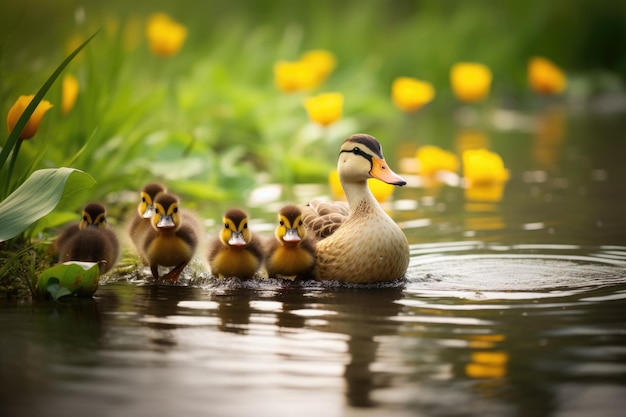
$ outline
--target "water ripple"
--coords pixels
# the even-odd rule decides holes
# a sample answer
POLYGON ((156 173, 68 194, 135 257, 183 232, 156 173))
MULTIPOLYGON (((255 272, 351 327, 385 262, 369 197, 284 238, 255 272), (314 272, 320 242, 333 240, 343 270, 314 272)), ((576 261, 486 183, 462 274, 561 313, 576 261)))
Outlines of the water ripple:
POLYGON ((413 245, 411 249, 412 258, 407 274, 408 280, 407 291, 420 296, 435 297, 448 296, 475 299, 512 299, 519 300, 569 296, 605 287, 616 287, 626 285, 626 247, 617 246, 583 247, 575 245, 540 245, 536 244, 502 245, 470 241, 439 244, 413 245))

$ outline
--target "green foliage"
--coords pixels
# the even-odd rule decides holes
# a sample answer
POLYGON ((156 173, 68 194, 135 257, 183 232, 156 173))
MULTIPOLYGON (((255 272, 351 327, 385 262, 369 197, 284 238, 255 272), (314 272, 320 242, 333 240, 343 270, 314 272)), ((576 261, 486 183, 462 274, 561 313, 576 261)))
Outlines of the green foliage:
POLYGON ((79 297, 91 297, 97 289, 100 272, 99 267, 97 263, 83 262, 65 262, 67 263, 55 265, 43 271, 38 278, 36 289, 38 296, 44 297, 50 294, 55 301, 64 296, 71 295, 79 297))
POLYGON ((67 189, 76 190, 91 186, 95 183, 91 176, 83 172, 69 168, 60 168, 58 169, 44 169, 36 171, 16 190, 8 197, 0 203, 0 242, 10 239, 22 232, 35 222, 53 210, 61 198, 68 182, 72 178, 71 184, 67 189))

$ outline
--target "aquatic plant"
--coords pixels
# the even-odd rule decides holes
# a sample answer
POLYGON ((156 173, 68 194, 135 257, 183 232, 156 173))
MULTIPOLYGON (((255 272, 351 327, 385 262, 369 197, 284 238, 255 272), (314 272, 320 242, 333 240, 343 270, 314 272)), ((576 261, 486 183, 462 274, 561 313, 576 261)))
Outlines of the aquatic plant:
POLYGON ((409 77, 398 77, 393 82, 391 96, 392 94, 392 99, 397 108, 406 112, 413 112, 418 110, 431 101, 432 101, 435 96, 435 90, 431 83, 413 78, 409 77))
POLYGON ((562 93, 565 89, 567 84, 567 78, 563 71, 551 61, 542 57, 535 56, 530 59, 528 65, 528 81, 530 86, 535 92, 546 95, 553 95, 562 93))
POLYGON ((187 36, 187 31, 186 27, 177 22, 165 13, 159 12, 150 16, 147 23, 146 34, 151 52, 156 55, 161 57, 168 58, 178 53, 182 47, 187 36))
POLYGON ((79 92, 79 81, 74 75, 70 74, 66 74, 62 79, 61 100, 61 114, 66 115, 74 108, 79 92))
POLYGON ((419 148, 416 153, 416 157, 419 163, 419 174, 428 176, 432 175, 439 171, 444 171, 457 172, 459 168, 459 159, 455 154, 433 145, 426 145, 419 148))
POLYGON ((325 93, 312 97, 306 99, 304 105, 310 119, 314 122, 322 126, 327 126, 335 122, 341 118, 344 99, 342 93, 325 93))
MULTIPOLYGON (((41 100, 37 105, 25 125, 19 133, 17 137, 21 140, 31 139, 37 132, 46 112, 54 106, 48 100, 41 100)), ((13 131, 20 118, 30 103, 31 103, 35 95, 21 95, 16 101, 9 111, 7 118, 7 126, 10 134, 13 131)))
POLYGON ((470 103, 477 102, 485 99, 489 94, 492 78, 491 70, 485 64, 476 63, 462 62, 453 65, 450 72, 450 79, 452 90, 457 98, 462 101, 470 103))
POLYGON ((469 181, 470 185, 482 185, 487 184, 502 183, 508 180, 509 176, 508 170, 505 168, 501 155, 483 148, 482 148, 480 149, 473 149, 465 150, 462 155, 463 169, 463 177, 469 181))

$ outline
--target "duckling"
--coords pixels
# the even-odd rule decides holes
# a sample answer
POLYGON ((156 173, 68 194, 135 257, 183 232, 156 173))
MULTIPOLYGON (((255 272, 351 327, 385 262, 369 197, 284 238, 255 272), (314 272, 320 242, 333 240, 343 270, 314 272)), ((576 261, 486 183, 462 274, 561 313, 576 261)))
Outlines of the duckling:
POLYGON ((268 277, 278 277, 292 279, 310 279, 315 261, 315 249, 313 241, 306 236, 306 230, 303 223, 302 211, 297 205, 287 205, 281 209, 278 215, 279 224, 275 231, 275 235, 276 239, 272 240, 268 247, 265 265, 268 273, 268 277))
POLYGON ((144 239, 145 234, 152 228, 151 223, 151 219, 154 214, 154 200, 158 194, 166 192, 166 188, 162 184, 156 183, 149 183, 143 187, 140 194, 141 200, 137 208, 138 215, 133 217, 130 222, 128 228, 128 233, 133 243, 139 252, 141 252, 141 245, 144 239))
POLYGON ((213 274, 219 277, 238 277, 242 279, 251 279, 261 266, 263 259, 263 252, 260 239, 250 231, 248 226, 249 220, 248 215, 241 209, 230 209, 223 216, 223 227, 220 232, 219 238, 214 239, 209 248, 208 255, 208 260, 213 274))
POLYGON ((59 262, 75 261, 92 262, 98 262, 102 274, 108 272, 117 262, 119 255, 119 242, 114 231, 107 226, 105 207, 99 203, 90 203, 84 207, 80 223, 71 225, 64 229, 55 240, 54 247, 57 251, 59 256, 59 262))
POLYGON ((313 273, 315 279, 362 283, 371 282, 391 281, 402 278, 405 274, 409 263, 409 249, 407 239, 400 227, 385 213, 368 188, 367 179, 373 177, 390 184, 401 186, 406 184, 405 180, 389 168, 384 158, 381 145, 376 138, 366 134, 356 134, 347 138, 340 147, 337 169, 342 186, 348 201, 349 210, 346 214, 345 205, 335 206, 331 203, 313 201, 303 209, 305 226, 317 238, 316 251, 316 261, 313 273))
POLYGON ((159 279, 158 265, 175 267, 161 278, 176 282, 184 268, 194 256, 201 234, 197 221, 190 212, 181 213, 179 207, 179 200, 177 196, 167 193, 159 193, 154 202, 155 212, 151 221, 152 228, 145 235, 142 244, 142 253, 149 265, 154 278, 159 279))

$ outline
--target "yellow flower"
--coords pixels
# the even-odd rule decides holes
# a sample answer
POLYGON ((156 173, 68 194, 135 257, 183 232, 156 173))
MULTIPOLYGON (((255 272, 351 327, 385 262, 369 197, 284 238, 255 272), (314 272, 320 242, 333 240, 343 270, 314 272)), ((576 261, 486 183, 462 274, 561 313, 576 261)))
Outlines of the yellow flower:
POLYGON ((451 70, 450 77, 452 89, 455 95, 459 100, 467 102, 475 102, 483 100, 489 93, 492 77, 492 73, 488 67, 479 63, 456 63, 451 70))
POLYGON ((453 153, 431 145, 419 147, 416 156, 419 163, 419 173, 426 176, 435 174, 438 171, 446 171, 457 172, 459 168, 459 161, 457 156, 453 153))
POLYGON ((76 77, 70 74, 64 76, 62 80, 61 111, 63 115, 67 114, 71 111, 75 104, 78 95, 79 89, 79 85, 78 81, 76 77))
MULTIPOLYGON (((41 100, 20 134, 18 139, 30 139, 36 134, 38 130, 44 115, 49 109, 53 107, 49 101, 45 100, 41 100)), ((34 95, 23 96, 25 95, 19 97, 8 113, 7 120, 7 124, 9 132, 12 132, 20 118, 34 97, 34 95)))
POLYGON ((463 165, 463 175, 469 182, 470 186, 502 183, 508 180, 509 174, 507 169, 505 169, 502 158, 498 154, 483 148, 479 149, 475 149, 465 150, 462 155, 463 165))
POLYGON ((327 126, 338 120, 342 116, 343 96, 341 93, 325 93, 317 96, 306 99, 304 105, 310 119, 315 122, 323 126, 327 126))
POLYGON ((509 357, 507 353, 503 351, 479 351, 471 354, 471 362, 467 364, 465 370, 467 375, 471 378, 487 379, 496 378, 502 378, 506 376, 509 357))
POLYGON ((528 78, 531 88, 535 91, 541 94, 557 94, 561 93, 565 90, 567 81, 566 77, 562 70, 549 60, 541 57, 534 57, 530 59, 528 67, 528 78))
POLYGON ((322 83, 328 77, 335 67, 336 63, 335 57, 330 51, 319 49, 308 51, 302 54, 300 58, 301 61, 306 63, 312 67, 316 74, 317 83, 322 83))
POLYGON ((285 92, 289 92, 298 91, 314 87, 318 84, 317 79, 318 75, 315 68, 305 61, 279 61, 274 66, 275 82, 279 89, 285 92))
POLYGON ((187 31, 186 27, 173 20, 166 13, 155 13, 148 19, 146 33, 147 38, 149 42, 149 47, 153 54, 163 57, 169 57, 174 55, 179 52, 187 36, 187 31))
MULTIPOLYGON (((496 203, 502 200, 504 193, 505 183, 503 180, 502 182, 471 184, 466 188, 464 190, 464 195, 466 200, 474 202, 489 203, 496 203)), ((474 205, 465 207, 467 211, 492 211, 494 207, 482 204, 474 205)), ((483 225, 480 227, 475 224, 469 228, 478 229, 487 227, 495 229, 503 229, 504 227, 500 222, 494 221, 490 221, 490 226, 483 225)))
POLYGON ((418 110, 433 99, 435 95, 435 91, 433 87, 430 83, 409 77, 398 77, 393 81, 392 88, 392 99, 395 105, 401 110, 406 112, 410 112, 418 110))
MULTIPOLYGON (((368 181, 368 187, 378 202, 383 202, 389 200, 396 187, 374 178, 370 178, 368 181)), ((341 185, 337 171, 338 170, 333 170, 329 175, 329 183, 332 193, 335 198, 344 198, 345 194, 341 185)))

